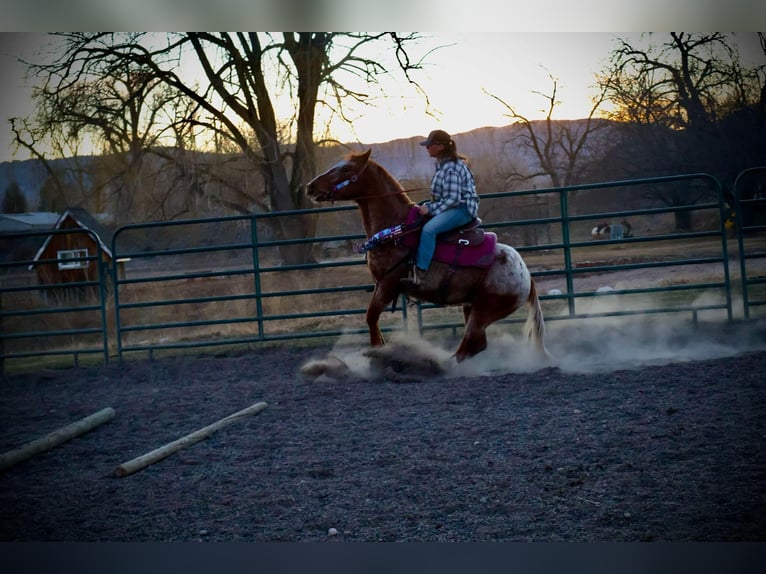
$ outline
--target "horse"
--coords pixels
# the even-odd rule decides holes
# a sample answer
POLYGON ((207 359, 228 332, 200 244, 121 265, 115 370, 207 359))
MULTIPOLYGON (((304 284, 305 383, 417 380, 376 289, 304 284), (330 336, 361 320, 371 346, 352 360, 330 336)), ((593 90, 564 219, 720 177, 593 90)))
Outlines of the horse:
POLYGON ((524 261, 514 248, 498 242, 495 234, 481 230, 478 219, 461 230, 445 234, 454 236, 451 244, 444 243, 445 237, 440 235, 436 254, 428 271, 440 274, 439 290, 419 293, 418 287, 406 281, 416 252, 418 235, 422 224, 415 220, 417 207, 400 183, 382 166, 370 158, 371 153, 370 149, 363 153, 349 154, 306 184, 306 195, 315 203, 343 201, 353 201, 359 206, 363 227, 368 238, 364 248, 368 268, 374 281, 374 289, 366 313, 371 347, 384 345, 384 340, 378 324, 383 310, 403 293, 409 298, 441 305, 462 306, 465 325, 463 338, 453 357, 459 363, 484 351, 487 347, 486 329, 489 325, 510 315, 525 304, 528 308, 524 336, 547 363, 553 358, 545 346, 545 323, 535 284, 524 261))

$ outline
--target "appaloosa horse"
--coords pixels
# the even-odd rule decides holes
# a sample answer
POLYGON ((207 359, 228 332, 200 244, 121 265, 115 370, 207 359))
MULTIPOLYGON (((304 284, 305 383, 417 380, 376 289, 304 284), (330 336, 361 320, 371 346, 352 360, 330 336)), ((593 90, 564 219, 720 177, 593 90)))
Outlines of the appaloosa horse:
POLYGON ((358 204, 368 240, 361 250, 366 252, 368 266, 376 285, 366 313, 372 346, 385 343, 377 323, 385 307, 402 293, 409 297, 444 305, 462 305, 465 322, 464 336, 454 356, 460 362, 485 350, 487 346, 486 329, 488 325, 506 317, 524 305, 528 305, 528 314, 524 328, 525 337, 534 343, 542 358, 551 359, 544 342, 545 332, 544 319, 535 286, 526 265, 516 249, 497 242, 496 234, 482 231, 475 222, 464 230, 445 234, 438 248, 428 273, 439 273, 439 289, 428 292, 419 292, 418 287, 402 281, 407 275, 414 257, 420 228, 416 219, 417 208, 400 184, 381 166, 370 158, 370 150, 360 154, 351 154, 307 183, 307 194, 314 202, 351 200, 358 204))

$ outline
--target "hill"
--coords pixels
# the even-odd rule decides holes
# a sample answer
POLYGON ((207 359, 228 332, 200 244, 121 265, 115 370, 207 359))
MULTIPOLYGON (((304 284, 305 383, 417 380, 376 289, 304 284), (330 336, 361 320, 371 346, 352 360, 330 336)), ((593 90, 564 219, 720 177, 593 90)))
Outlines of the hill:
MULTIPOLYGON (((486 180, 489 176, 513 168, 518 172, 530 174, 539 170, 538 160, 534 152, 520 137, 526 134, 525 128, 520 124, 510 124, 505 126, 497 127, 488 126, 452 135, 459 153, 468 157, 478 178, 486 180)), ((388 169, 395 178, 404 181, 430 179, 433 172, 433 162, 419 143, 424 140, 427 134, 405 138, 374 144, 346 144, 351 150, 360 151, 369 148, 373 149, 373 158, 388 169)), ((566 127, 578 135, 585 127, 586 120, 564 120, 553 123, 558 127, 566 127)), ((607 144, 607 139, 604 135, 592 134, 586 153, 596 151, 607 144)), ((533 122, 536 130, 543 128, 542 122, 533 122)), ((544 180, 533 182, 539 186, 551 183, 544 180)), ((602 130, 602 134, 610 130, 602 130)))
MULTIPOLYGON (((525 134, 524 127, 517 123, 499 127, 483 127, 453 135, 460 153, 469 158, 482 193, 499 191, 505 175, 511 171, 529 174, 538 170, 538 161, 533 151, 519 137, 525 134)), ((362 151, 371 147, 374 159, 385 167, 406 186, 414 184, 427 185, 433 172, 433 161, 419 144, 425 137, 426 133, 385 142, 366 144, 362 142, 349 143, 320 150, 318 154, 319 169, 323 170, 349 150, 362 151)), ((40 204, 41 190, 48 177, 47 171, 41 161, 34 159, 0 163, 0 204, 10 183, 15 180, 26 199, 30 210, 48 209, 40 204)), ((78 158, 54 159, 50 165, 55 169, 65 168, 76 163, 81 167, 93 158, 78 158)), ((606 145, 606 139, 595 134, 590 137, 588 142, 591 153, 596 154, 598 148, 606 145)), ((559 126, 566 126, 574 133, 578 133, 584 128, 585 120, 555 122, 559 126)), ((521 187, 544 187, 550 185, 548 177, 524 182, 521 187)), ((98 210, 86 205, 94 213, 98 210)))

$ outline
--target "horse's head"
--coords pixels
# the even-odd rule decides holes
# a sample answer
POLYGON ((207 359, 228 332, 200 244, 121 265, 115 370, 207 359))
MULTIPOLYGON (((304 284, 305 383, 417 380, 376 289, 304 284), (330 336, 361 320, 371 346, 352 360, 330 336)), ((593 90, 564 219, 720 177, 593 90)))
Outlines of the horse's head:
POLYGON ((361 181, 369 160, 371 149, 361 154, 351 154, 308 182, 306 188, 308 197, 317 203, 324 201, 333 201, 352 200, 360 196, 364 191, 361 181))

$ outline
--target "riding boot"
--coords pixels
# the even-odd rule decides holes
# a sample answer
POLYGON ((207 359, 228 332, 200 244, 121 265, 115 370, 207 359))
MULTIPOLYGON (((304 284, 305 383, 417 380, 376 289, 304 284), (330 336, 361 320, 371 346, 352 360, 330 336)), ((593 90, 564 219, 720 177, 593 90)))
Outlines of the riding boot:
POLYGON ((401 279, 401 283, 406 287, 413 288, 420 292, 424 292, 435 291, 438 287, 438 278, 436 273, 432 272, 430 266, 428 270, 423 270, 413 265, 411 276, 405 279, 401 279))

